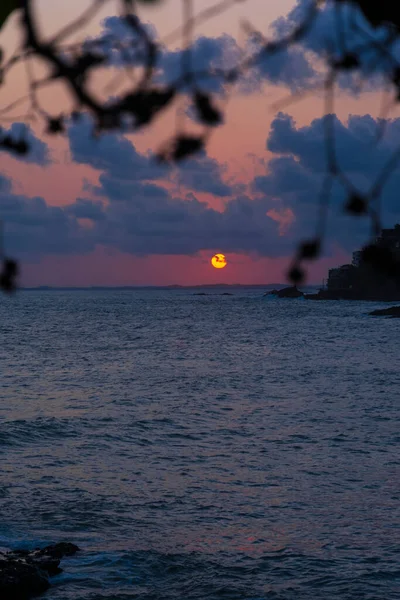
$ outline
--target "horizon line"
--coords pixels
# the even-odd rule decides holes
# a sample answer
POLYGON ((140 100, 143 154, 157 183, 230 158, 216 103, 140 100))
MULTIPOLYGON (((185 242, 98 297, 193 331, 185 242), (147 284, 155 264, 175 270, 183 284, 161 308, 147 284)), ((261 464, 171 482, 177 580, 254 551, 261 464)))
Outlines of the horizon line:
MULTIPOLYGON (((236 283, 233 284, 219 283, 217 284, 200 284, 184 285, 178 284, 158 285, 154 284, 146 285, 103 285, 81 286, 46 285, 32 286, 22 286, 18 289, 25 291, 68 290, 97 290, 150 289, 185 289, 229 287, 230 288, 236 287, 249 288, 263 288, 286 287, 293 287, 287 283, 246 284, 236 283)), ((298 287, 314 287, 319 286, 322 284, 312 283, 308 283, 298 287)))

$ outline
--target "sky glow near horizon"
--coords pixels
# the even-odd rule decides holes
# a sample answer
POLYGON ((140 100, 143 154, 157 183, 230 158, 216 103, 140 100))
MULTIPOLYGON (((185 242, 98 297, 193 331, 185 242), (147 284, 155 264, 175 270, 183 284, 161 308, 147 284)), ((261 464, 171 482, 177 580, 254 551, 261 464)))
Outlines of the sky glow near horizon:
MULTIPOLYGON (((312 235, 316 214, 316 201, 323 165, 321 127, 323 99, 320 93, 314 92, 278 111, 271 109, 275 102, 290 96, 288 81, 299 80, 303 85, 312 74, 301 55, 292 53, 284 63, 272 66, 261 86, 255 84, 249 92, 236 94, 229 100, 225 124, 215 131, 204 155, 195 158, 179 169, 164 171, 151 166, 148 156, 171 134, 172 118, 162 119, 147 131, 134 136, 108 135, 97 145, 90 141, 87 127, 72 128, 66 138, 48 138, 37 124, 31 127, 37 139, 33 160, 22 162, 2 153, 0 172, 0 215, 5 221, 6 243, 9 253, 18 256, 23 264, 23 285, 153 285, 213 283, 235 283, 252 284, 284 281, 286 270, 297 242, 312 235), (209 261, 216 252, 224 252, 230 269, 213 269, 209 261)), ((342 89, 337 99, 338 142, 354 176, 363 184, 378 161, 360 134, 372 137, 380 107, 380 90, 363 93, 359 98, 342 89)), ((277 2, 248 0, 209 22, 195 33, 208 37, 217 51, 223 36, 229 35, 240 45, 245 40, 238 23, 244 15, 264 32, 279 17, 285 17, 295 4, 292 0, 277 2)), ((311 266, 308 281, 320 283, 330 267, 346 261, 351 251, 364 241, 369 226, 355 223, 337 211, 331 218, 327 255, 311 266)), ((38 10, 43 18, 43 31, 55 31, 86 5, 81 1, 38 0, 38 10)), ((142 10, 143 19, 153 23, 161 37, 172 31, 181 20, 180 2, 165 0, 163 7, 142 10)), ((1 91, 4 104, 24 92, 24 73, 20 70, 1 91)), ((387 192, 388 209, 385 224, 390 225, 399 220, 395 200, 399 181, 394 178, 387 192)), ((388 140, 382 143, 379 155, 386 156, 394 147, 395 133, 400 126, 396 120, 389 127, 388 140)), ((16 30, 12 21, 0 35, 0 44, 8 48, 15 43, 16 30)), ((50 102, 63 104, 63 93, 55 87, 50 102)), ((215 0, 198 1, 194 7, 213 5, 215 0)), ((94 25, 86 32, 93 36, 99 29, 94 25)), ((168 49, 176 50, 177 43, 168 49)))

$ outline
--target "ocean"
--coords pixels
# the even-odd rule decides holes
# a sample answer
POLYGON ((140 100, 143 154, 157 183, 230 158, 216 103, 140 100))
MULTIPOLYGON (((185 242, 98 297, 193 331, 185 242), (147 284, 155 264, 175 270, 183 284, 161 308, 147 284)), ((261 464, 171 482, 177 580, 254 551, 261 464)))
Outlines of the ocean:
POLYGON ((43 600, 399 600, 400 596, 400 320, 369 317, 368 312, 384 304, 362 302, 289 300, 264 297, 260 289, 233 288, 202 290, 184 289, 162 290, 22 291, 12 298, 0 297, 0 546, 10 548, 29 547, 70 540, 83 550, 74 557, 63 560, 64 572, 55 578, 43 600))

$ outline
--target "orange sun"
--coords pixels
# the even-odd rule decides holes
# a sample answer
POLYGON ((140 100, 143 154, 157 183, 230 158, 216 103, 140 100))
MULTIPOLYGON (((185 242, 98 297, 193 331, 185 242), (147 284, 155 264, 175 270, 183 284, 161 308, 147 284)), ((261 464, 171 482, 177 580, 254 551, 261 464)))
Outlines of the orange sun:
POLYGON ((227 264, 226 258, 224 254, 218 253, 213 256, 211 260, 211 263, 214 268, 220 269, 224 268, 227 264))

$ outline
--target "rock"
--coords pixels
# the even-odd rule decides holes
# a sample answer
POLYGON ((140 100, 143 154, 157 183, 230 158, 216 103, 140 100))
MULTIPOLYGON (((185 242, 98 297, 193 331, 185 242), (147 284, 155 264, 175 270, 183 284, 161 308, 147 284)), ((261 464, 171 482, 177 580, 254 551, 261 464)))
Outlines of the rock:
POLYGON ((47 573, 35 565, 27 563, 22 559, 16 559, 0 557, 0 597, 5 599, 20 600, 27 600, 48 590, 50 585, 47 573))
POLYGON ((297 298, 302 297, 305 295, 295 286, 289 286, 291 287, 287 287, 280 290, 273 290, 268 294, 271 295, 275 295, 279 297, 280 298, 297 298))
POLYGON ((61 543, 50 545, 38 551, 41 556, 46 556, 58 559, 64 558, 62 557, 66 556, 71 556, 75 554, 75 553, 79 551, 79 547, 71 543, 61 542, 61 543))
POLYGON ((63 571, 59 566, 61 559, 65 556, 71 556, 76 553, 79 549, 76 545, 69 543, 58 543, 41 549, 37 548, 34 550, 16 550, 5 553, 0 553, 0 598, 10 600, 28 600, 33 597, 44 592, 50 587, 49 576, 55 575, 63 571))
POLYGON ((388 316, 394 318, 400 318, 400 306, 394 306, 383 309, 378 309, 373 311, 369 313, 369 315, 374 316, 388 316))

